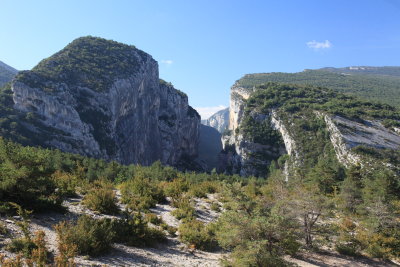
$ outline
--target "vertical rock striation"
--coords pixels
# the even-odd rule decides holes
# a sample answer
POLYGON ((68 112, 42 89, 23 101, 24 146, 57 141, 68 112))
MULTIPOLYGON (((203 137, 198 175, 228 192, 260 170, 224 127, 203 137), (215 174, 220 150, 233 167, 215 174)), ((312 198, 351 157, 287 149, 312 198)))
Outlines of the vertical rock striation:
POLYGON ((158 160, 165 164, 176 165, 183 159, 192 159, 196 157, 199 138, 200 116, 188 104, 187 96, 169 84, 159 79, 158 64, 151 56, 133 47, 115 42, 93 37, 83 37, 74 41, 61 51, 40 63, 30 71, 23 72, 17 75, 12 84, 14 107, 23 112, 34 114, 36 119, 30 126, 33 133, 46 136, 42 143, 37 145, 59 148, 64 151, 117 161, 125 164, 136 163, 147 165, 158 160))

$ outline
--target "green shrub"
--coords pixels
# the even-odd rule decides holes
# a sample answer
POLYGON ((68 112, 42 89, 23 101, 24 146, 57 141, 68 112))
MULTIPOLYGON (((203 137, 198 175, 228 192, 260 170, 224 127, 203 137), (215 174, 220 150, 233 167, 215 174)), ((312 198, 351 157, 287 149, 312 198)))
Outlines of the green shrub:
POLYGON ((6 245, 6 250, 15 253, 22 253, 26 257, 30 257, 33 249, 37 248, 36 247, 35 243, 32 241, 31 234, 29 230, 30 219, 29 219, 31 212, 22 208, 21 206, 15 203, 9 203, 16 211, 17 215, 21 217, 21 221, 15 221, 16 224, 20 229, 23 235, 22 237, 12 239, 10 243, 6 245))
POLYGON ((70 247, 76 246, 78 253, 82 255, 98 256, 103 254, 109 250, 115 237, 115 233, 112 227, 111 220, 105 219, 96 220, 86 215, 81 215, 78 219, 76 223, 68 222, 61 222, 55 227, 58 237, 58 241, 70 247))
POLYGON ((217 202, 213 202, 210 207, 211 209, 212 210, 217 212, 221 212, 219 211, 221 210, 219 204, 217 202))
POLYGON ((46 150, 29 147, 25 147, 5 141, 0 136, 0 196, 2 201, 7 202, 15 202, 23 207, 38 211, 53 209, 61 209, 61 204, 63 199, 62 193, 57 191, 56 185, 51 177, 52 173, 54 173, 54 169, 51 165, 50 158, 50 152, 46 150))
POLYGON ((210 251, 215 250, 218 246, 212 226, 207 226, 202 222, 194 219, 189 221, 183 222, 178 228, 180 240, 186 244, 194 247, 201 250, 210 251))
POLYGON ((163 192, 159 186, 139 172, 130 180, 121 184, 122 202, 128 205, 128 207, 132 209, 137 211, 146 210, 153 207, 158 203, 164 201, 165 197, 163 192))
POLYGON ((176 235, 176 233, 178 229, 176 227, 170 226, 165 223, 163 223, 160 225, 163 230, 167 231, 170 236, 175 237, 176 235))
POLYGON ((13 253, 17 253, 17 254, 21 253, 26 257, 30 257, 32 252, 32 250, 36 248, 36 246, 31 239, 28 239, 24 237, 20 238, 16 238, 12 239, 10 243, 5 246, 6 250, 11 252, 13 253))
POLYGON ((124 243, 130 246, 142 247, 149 246, 153 246, 159 243, 165 242, 166 238, 165 234, 161 231, 157 229, 149 227, 148 226, 146 221, 144 221, 140 213, 136 215, 127 215, 125 219, 113 220, 112 223, 112 228, 115 233, 114 241, 120 243, 124 243))
POLYGON ((44 231, 37 231, 33 240, 33 242, 36 248, 32 249, 32 254, 30 259, 32 262, 34 266, 46 266, 47 261, 48 259, 49 253, 46 247, 45 236, 45 235, 44 231))
POLYGON ((152 213, 149 213, 145 214, 146 221, 155 225, 161 225, 163 222, 162 218, 157 216, 156 214, 152 213))
POLYGON ((195 217, 195 210, 191 203, 189 198, 181 198, 173 203, 173 204, 177 209, 174 210, 170 213, 174 216, 179 220, 184 219, 191 219, 195 217))
POLYGON ((3 236, 3 237, 8 235, 9 233, 9 231, 6 224, 2 222, 0 222, 0 235, 3 236))
POLYGON ((177 178, 173 180, 174 181, 164 183, 163 185, 163 189, 166 196, 171 197, 173 201, 178 199, 182 197, 183 194, 189 190, 189 184, 187 180, 183 178, 177 178))
POLYGON ((111 184, 104 182, 100 182, 96 185, 85 195, 83 202, 88 208, 101 213, 108 214, 118 214, 119 209, 116 203, 116 195, 113 189, 111 184))
POLYGON ((218 188, 218 184, 217 182, 205 181, 204 182, 197 184, 193 184, 190 189, 189 194, 189 195, 200 198, 204 198, 207 197, 207 194, 217 192, 218 188))
POLYGON ((68 197, 72 197, 76 196, 76 187, 82 183, 76 176, 68 173, 62 172, 58 169, 54 174, 53 172, 52 178, 54 182, 60 193, 64 196, 68 197))

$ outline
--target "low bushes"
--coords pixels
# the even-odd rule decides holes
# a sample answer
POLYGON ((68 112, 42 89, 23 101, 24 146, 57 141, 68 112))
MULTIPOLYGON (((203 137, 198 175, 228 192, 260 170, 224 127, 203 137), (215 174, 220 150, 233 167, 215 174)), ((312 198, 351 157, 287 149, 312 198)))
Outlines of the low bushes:
POLYGON ((177 178, 173 180, 174 181, 164 183, 163 185, 163 189, 166 196, 171 197, 172 200, 175 201, 180 198, 181 198, 184 193, 186 193, 189 189, 189 184, 187 180, 183 178, 177 178))
POLYGON ((191 203, 189 198, 183 197, 172 203, 177 209, 174 210, 170 213, 174 216, 179 220, 183 219, 187 219, 189 220, 194 218, 195 216, 195 210, 191 203))
POLYGON ((115 233, 112 228, 111 221, 108 219, 97 220, 85 215, 78 218, 77 223, 67 222, 62 222, 55 226, 59 242, 71 248, 76 247, 77 252, 82 255, 86 255, 95 256, 103 254, 109 250, 115 237, 115 233))
POLYGON ((159 225, 163 224, 163 222, 162 218, 158 217, 156 214, 152 213, 149 213, 145 214, 145 217, 146 221, 155 225, 159 225))
POLYGON ((164 233, 159 230, 154 228, 148 227, 147 223, 142 217, 140 213, 135 216, 127 215, 125 219, 113 220, 112 223, 112 228, 115 232, 115 236, 114 241, 120 243, 124 243, 130 246, 144 247, 147 246, 153 246, 158 243, 166 242, 166 237, 164 233))
POLYGON ((122 201, 123 203, 127 204, 128 208, 137 211, 145 211, 153 207, 158 203, 164 201, 165 198, 162 190, 157 184, 146 177, 139 172, 130 180, 121 184, 120 189, 121 187, 122 201))
POLYGON ((98 181, 88 192, 83 200, 83 204, 89 208, 95 211, 106 214, 116 214, 120 211, 116 203, 116 195, 114 191, 111 183, 104 181, 98 181))
POLYGON ((207 194, 218 192, 219 186, 218 182, 212 181, 205 181, 203 182, 198 184, 192 185, 189 191, 189 195, 200 198, 204 198, 207 197, 207 194))
POLYGON ((202 222, 195 219, 189 221, 183 222, 178 228, 180 240, 188 245, 196 248, 201 250, 210 251, 215 250, 218 246, 217 240, 216 240, 212 224, 206 225, 202 222))
POLYGON ((130 246, 135 246, 140 247, 151 246, 166 241, 166 237, 163 231, 154 228, 148 227, 146 222, 139 212, 136 216, 128 215, 123 219, 94 219, 86 215, 80 216, 76 223, 68 222, 62 222, 55 226, 58 237, 58 246, 60 251, 59 260, 61 262, 67 263, 75 254, 95 256, 102 255, 110 249, 113 242, 120 243, 124 243, 130 246))

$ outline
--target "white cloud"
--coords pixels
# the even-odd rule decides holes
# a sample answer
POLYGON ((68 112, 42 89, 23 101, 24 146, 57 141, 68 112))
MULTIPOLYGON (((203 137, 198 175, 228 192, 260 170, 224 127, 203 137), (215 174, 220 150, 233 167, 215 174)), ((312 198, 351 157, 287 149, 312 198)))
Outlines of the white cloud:
POLYGON ((332 44, 329 40, 325 40, 324 42, 318 42, 314 40, 306 43, 308 47, 316 50, 332 48, 332 44))
POLYGON ((173 64, 173 60, 161 60, 161 63, 166 64, 168 66, 172 65, 173 64))
POLYGON ((217 112, 221 110, 226 108, 226 106, 220 105, 219 106, 209 107, 196 107, 195 109, 200 115, 202 120, 208 119, 211 116, 217 112))

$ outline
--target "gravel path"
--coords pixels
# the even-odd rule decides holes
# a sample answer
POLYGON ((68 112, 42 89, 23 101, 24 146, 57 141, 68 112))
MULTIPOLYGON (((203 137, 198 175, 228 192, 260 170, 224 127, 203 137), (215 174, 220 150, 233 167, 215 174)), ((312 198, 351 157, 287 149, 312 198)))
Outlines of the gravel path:
MULTIPOLYGON (((114 244, 112 250, 104 256, 93 258, 86 256, 82 256, 76 257, 75 262, 80 266, 172 266, 203 267, 220 266, 219 259, 226 254, 217 252, 213 253, 200 251, 190 251, 176 238, 168 237, 168 242, 155 248, 139 248, 131 247, 120 244, 114 244)), ((79 215, 86 214, 98 219, 103 218, 115 218, 119 216, 113 216, 95 213, 82 205, 82 196, 67 199, 63 204, 68 210, 67 214, 55 213, 42 214, 32 216, 30 225, 32 233, 41 230, 45 232, 47 245, 48 249, 53 255, 57 253, 57 235, 52 227, 59 222, 66 220, 75 220, 79 215)), ((171 226, 178 227, 180 223, 171 213, 175 208, 168 204, 158 204, 151 211, 161 217, 165 223, 171 226)), ((217 217, 217 213, 212 213, 208 214, 203 212, 203 207, 208 205, 209 203, 201 199, 196 199, 196 210, 200 214, 201 220, 207 222, 211 221, 217 217)), ((5 222, 14 235, 21 234, 14 223, 8 219, 7 223, 5 218, 0 218, 0 220, 5 222)), ((14 254, 6 252, 2 248, 1 252, 8 257, 15 257, 14 254)), ((118 203, 121 210, 125 210, 125 205, 118 203)), ((116 191, 117 198, 120 200, 120 192, 116 191)), ((2 243, 7 243, 11 239, 5 239, 2 243)))

